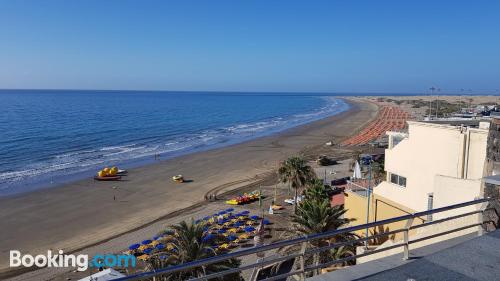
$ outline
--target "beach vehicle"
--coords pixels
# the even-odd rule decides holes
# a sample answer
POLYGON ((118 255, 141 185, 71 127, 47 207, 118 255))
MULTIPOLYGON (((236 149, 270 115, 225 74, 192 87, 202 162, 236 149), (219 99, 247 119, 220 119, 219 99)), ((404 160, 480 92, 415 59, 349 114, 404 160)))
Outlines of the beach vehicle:
POLYGON ((172 177, 172 180, 179 183, 183 183, 184 181, 184 179, 182 175, 176 175, 172 177))
POLYGON ((250 193, 246 193, 242 195, 238 196, 226 201, 226 204, 233 205, 237 205, 249 203, 259 199, 260 195, 260 192, 258 191, 254 191, 250 193))
POLYGON ((238 205, 240 204, 238 200, 236 199, 229 199, 231 200, 227 200, 226 203, 226 204, 233 205, 238 205))
POLYGON ((120 180, 121 178, 121 176, 96 176, 95 175, 94 180, 103 181, 113 181, 120 180))
POLYGON ((105 167, 102 171, 101 169, 94 178, 95 180, 104 181, 113 181, 120 180, 122 176, 117 174, 118 169, 116 167, 110 168, 105 167))

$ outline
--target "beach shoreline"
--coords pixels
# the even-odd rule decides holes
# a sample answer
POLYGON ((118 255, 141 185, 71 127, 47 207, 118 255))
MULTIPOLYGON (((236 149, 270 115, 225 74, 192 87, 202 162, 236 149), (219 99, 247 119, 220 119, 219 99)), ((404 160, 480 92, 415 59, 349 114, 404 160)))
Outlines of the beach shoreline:
MULTIPOLYGON (((23 122, 22 117, 16 114, 14 100, 29 104, 29 100, 19 99, 14 92, 7 96, 6 112, 13 112, 14 116, 3 121, 12 125, 5 138, 0 144, 0 148, 6 151, 2 158, 7 160, 0 168, 0 197, 18 194, 61 185, 92 177, 105 166, 117 166, 123 169, 131 169, 190 154, 232 145, 269 135, 340 113, 348 109, 346 102, 333 96, 306 96, 289 98, 277 96, 242 96, 234 94, 206 95, 203 104, 198 103, 201 93, 183 95, 166 93, 154 94, 115 94, 110 101, 121 101, 121 106, 94 112, 94 108, 84 101, 94 96, 94 92, 82 93, 69 91, 61 96, 61 104, 73 103, 81 109, 72 111, 65 106, 60 111, 62 116, 59 124, 32 109, 25 113, 25 118, 34 118, 28 122, 23 122), (224 97, 228 99, 227 103, 223 102, 224 97)), ((41 93, 33 91, 42 108, 50 108, 41 97, 41 93)))
POLYGON ((204 202, 204 197, 211 192, 223 192, 261 181, 271 174, 280 160, 331 140, 338 141, 357 132, 377 115, 377 106, 372 103, 352 99, 348 101, 351 107, 348 111, 271 135, 237 144, 182 156, 157 163, 132 169, 122 182, 94 182, 91 178, 41 190, 0 198, 0 228, 10 230, 3 233, 0 242, 0 275, 14 272, 8 266, 8 250, 17 249, 24 253, 35 254, 45 252, 49 249, 63 249, 66 253, 79 250, 108 241, 121 235, 140 229, 176 212, 193 208, 204 202), (177 184, 171 181, 171 175, 182 174, 193 183, 177 184))

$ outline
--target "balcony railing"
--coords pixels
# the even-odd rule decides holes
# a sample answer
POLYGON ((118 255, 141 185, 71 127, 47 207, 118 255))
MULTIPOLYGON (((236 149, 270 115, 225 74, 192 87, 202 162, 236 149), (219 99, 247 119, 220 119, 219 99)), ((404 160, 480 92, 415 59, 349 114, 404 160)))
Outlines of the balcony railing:
MULTIPOLYGON (((368 195, 368 189, 367 187, 369 184, 368 180, 364 179, 359 179, 361 180, 356 180, 348 181, 346 186, 345 191, 351 192, 363 197, 367 197, 368 195)), ((376 184, 371 182, 372 186, 376 184)), ((373 192, 373 186, 372 188, 371 192, 373 192)))
POLYGON ((477 227, 478 236, 483 234, 483 215, 489 202, 495 199, 484 198, 421 212, 350 227, 313 235, 306 236, 233 252, 187 263, 122 278, 115 280, 164 280, 159 276, 185 271, 230 259, 273 251, 289 246, 300 245, 302 250, 285 256, 280 256, 258 261, 252 264, 207 275, 189 280, 207 280, 247 270, 256 269, 293 259, 299 259, 299 268, 279 275, 271 276, 264 280, 274 280, 286 278, 290 276, 298 276, 301 280, 305 279, 307 272, 315 271, 351 260, 397 248, 403 248, 403 259, 408 259, 410 254, 410 246, 415 243, 471 228, 477 227), (386 247, 343 258, 332 260, 328 262, 315 265, 306 265, 304 257, 343 246, 356 244, 401 232, 403 233, 403 242, 386 247), (386 232, 356 239, 351 241, 332 243, 327 246, 315 248, 308 248, 307 245, 312 241, 320 239, 328 239, 344 233, 348 233, 402 221, 406 222, 404 227, 386 232), (472 215, 477 216, 477 222, 416 239, 410 241, 409 230, 440 223, 472 215), (418 225, 412 225, 415 219, 429 215, 457 209, 478 204, 477 210, 452 216, 418 225))

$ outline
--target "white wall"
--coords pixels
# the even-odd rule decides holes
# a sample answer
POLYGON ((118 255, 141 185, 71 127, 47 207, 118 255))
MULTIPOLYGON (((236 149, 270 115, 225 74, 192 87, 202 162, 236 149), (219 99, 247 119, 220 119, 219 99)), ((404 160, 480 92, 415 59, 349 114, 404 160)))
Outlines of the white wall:
MULTIPOLYGON (((473 200, 481 196, 481 189, 482 183, 481 179, 470 180, 468 179, 460 179, 437 175, 435 181, 437 187, 434 192, 434 204, 433 208, 438 208, 473 200)), ((434 220, 477 210, 477 206, 475 205, 436 214, 433 217, 434 220)))
POLYGON ((468 179, 477 179, 486 176, 485 162, 487 151, 487 134, 484 133, 484 130, 475 130, 471 129, 473 130, 469 130, 470 143, 467 154, 468 154, 467 163, 467 171, 466 175, 468 179))

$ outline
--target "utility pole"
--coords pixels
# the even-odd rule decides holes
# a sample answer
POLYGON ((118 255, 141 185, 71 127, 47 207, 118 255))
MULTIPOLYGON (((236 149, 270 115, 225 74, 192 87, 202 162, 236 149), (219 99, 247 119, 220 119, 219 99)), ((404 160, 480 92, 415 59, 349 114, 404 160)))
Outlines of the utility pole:
POLYGON ((432 87, 428 89, 432 90, 431 91, 431 96, 429 98, 429 120, 431 119, 432 113, 432 97, 434 93, 435 88, 436 89, 435 87, 432 87))
POLYGON ((462 97, 464 90, 462 87, 461 92, 461 93, 459 97, 459 112, 460 114, 464 113, 462 111, 462 97))
POLYGON ((439 106, 439 96, 440 88, 438 88, 437 91, 438 91, 438 95, 436 97, 436 119, 438 118, 439 106))

